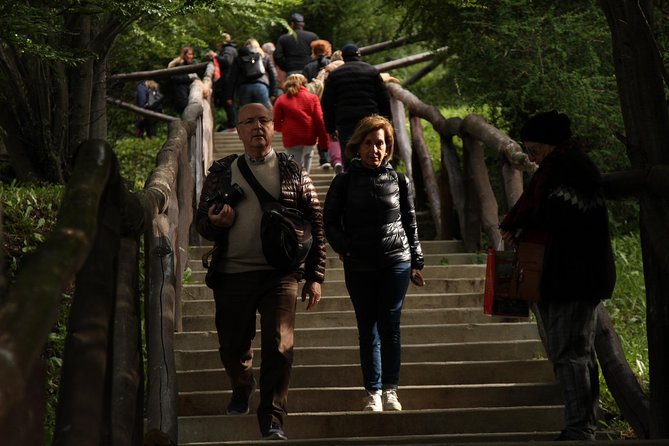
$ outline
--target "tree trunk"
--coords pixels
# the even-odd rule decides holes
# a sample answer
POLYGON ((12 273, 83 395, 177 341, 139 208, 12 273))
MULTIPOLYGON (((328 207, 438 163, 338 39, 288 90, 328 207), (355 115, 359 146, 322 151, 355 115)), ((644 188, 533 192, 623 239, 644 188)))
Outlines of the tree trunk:
MULTIPOLYGON (((662 164, 669 164, 669 118, 665 96, 662 60, 653 37, 647 17, 651 17, 650 1, 614 0, 600 0, 600 4, 606 15, 612 35, 613 55, 625 127, 628 154, 633 167, 643 169, 662 164)), ((650 377, 650 438, 669 438, 669 357, 666 353, 666 341, 669 337, 669 246, 666 230, 669 226, 669 200, 655 196, 646 190, 640 197, 640 228, 647 301, 647 321, 650 377)))
MULTIPOLYGON (((67 148, 63 154, 65 159, 69 159, 71 154, 67 152, 79 146, 82 141, 89 140, 91 119, 91 99, 93 88, 93 58, 89 58, 68 70, 69 112, 69 123, 67 148)), ((73 24, 71 28, 74 37, 73 48, 89 48, 91 38, 91 18, 87 16, 77 16, 72 20, 73 24)), ((100 139, 107 139, 105 135, 100 139)))

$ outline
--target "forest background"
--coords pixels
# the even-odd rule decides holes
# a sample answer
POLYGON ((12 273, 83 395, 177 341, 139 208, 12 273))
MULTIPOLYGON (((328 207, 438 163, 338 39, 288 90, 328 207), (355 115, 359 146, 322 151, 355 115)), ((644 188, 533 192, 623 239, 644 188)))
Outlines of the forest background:
MULTIPOLYGON (((476 112, 513 138, 526 118, 536 112, 555 108, 571 116, 574 131, 604 173, 630 168, 611 51, 611 34, 601 9, 596 2, 531 0, 424 0, 200 1, 118 1, 104 0, 48 2, 0 1, 0 146, 6 154, 1 173, 0 199, 4 207, 4 243, 10 270, 17 270, 22 255, 35 249, 52 226, 64 184, 68 177, 75 148, 82 139, 101 136, 113 144, 121 160, 123 173, 131 189, 141 188, 167 132, 164 123, 156 140, 140 140, 133 138, 135 115, 105 104, 106 94, 133 103, 135 83, 105 83, 107 75, 164 68, 185 44, 195 47, 198 62, 219 43, 221 31, 231 34, 240 46, 248 38, 273 42, 288 28, 287 17, 296 10, 305 16, 306 28, 333 43, 335 49, 351 41, 363 46, 404 36, 413 36, 411 44, 365 57, 372 64, 447 46, 439 56, 437 68, 409 88, 420 100, 438 107, 447 118, 476 112)), ((629 361, 643 386, 648 384, 644 281, 639 243, 638 206, 635 201, 609 202, 619 278, 614 298, 606 304, 622 340, 629 361)), ((657 16, 650 18, 659 48, 667 48, 665 1, 652 3, 657 16)), ((52 372, 51 388, 55 395, 64 321, 54 331, 49 355, 52 372)), ((608 392, 603 393, 603 406, 614 422, 618 411, 608 392)), ((402 81, 419 69, 410 67, 391 72, 402 81)), ((440 150, 432 133, 432 149, 436 166, 440 150)), ((486 159, 492 168, 499 162, 491 150, 486 159)), ((166 81, 161 86, 169 94, 170 86, 166 81)), ((661 51, 666 66, 667 52, 661 51)))

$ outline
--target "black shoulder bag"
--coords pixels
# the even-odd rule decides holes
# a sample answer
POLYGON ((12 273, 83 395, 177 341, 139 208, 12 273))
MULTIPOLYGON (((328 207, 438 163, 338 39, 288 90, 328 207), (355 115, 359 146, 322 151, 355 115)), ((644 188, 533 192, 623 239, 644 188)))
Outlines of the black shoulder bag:
POLYGON ((304 262, 312 246, 311 224, 298 209, 285 207, 268 193, 257 180, 246 163, 245 156, 239 156, 238 162, 239 169, 246 180, 253 189, 259 201, 263 212, 261 223, 261 240, 263 253, 268 263, 275 268, 284 271, 295 270, 304 262))

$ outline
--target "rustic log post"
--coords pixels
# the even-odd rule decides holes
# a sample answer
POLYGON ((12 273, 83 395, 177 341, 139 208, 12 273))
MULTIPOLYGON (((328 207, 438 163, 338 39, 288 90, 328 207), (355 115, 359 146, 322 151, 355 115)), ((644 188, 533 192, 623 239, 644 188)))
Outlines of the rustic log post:
POLYGON ((120 240, 120 193, 121 185, 117 161, 113 158, 113 168, 100 207, 98 228, 92 249, 85 263, 77 274, 75 292, 68 322, 54 437, 54 446, 111 445, 110 411, 111 403, 111 335, 116 286, 117 258, 120 240))
POLYGON ((408 66, 433 59, 436 56, 443 53, 447 50, 447 47, 442 47, 433 51, 425 52, 414 55, 408 56, 395 60, 375 65, 375 67, 379 72, 383 72, 408 66))
POLYGON ((453 227, 453 207, 456 211, 460 229, 464 226, 463 216, 464 212, 464 191, 463 176, 459 158, 452 141, 453 136, 459 134, 460 118, 445 119, 436 107, 424 103, 414 95, 397 84, 393 83, 386 83, 387 87, 391 96, 402 101, 408 109, 410 114, 417 116, 430 122, 440 136, 441 152, 442 193, 449 196, 440 197, 442 205, 442 214, 441 219, 443 227, 442 231, 443 237, 448 238, 454 236, 457 231, 453 227))
POLYGON ((157 431, 167 434, 172 444, 177 444, 178 437, 176 371, 174 352, 175 293, 174 254, 171 247, 173 242, 166 236, 170 232, 168 217, 159 213, 152 221, 152 225, 145 238, 146 276, 148 292, 146 298, 145 307, 148 365, 147 375, 149 382, 146 403, 146 432, 157 431))
POLYGON ((359 48, 360 53, 364 56, 385 50, 390 49, 404 45, 410 43, 415 40, 415 36, 406 36, 395 39, 365 46, 359 48))
POLYGON ((196 64, 186 65, 170 68, 165 68, 156 70, 127 73, 117 74, 108 76, 108 80, 117 82, 136 81, 150 79, 158 79, 167 78, 173 75, 205 72, 211 62, 204 62, 196 64))
POLYGON ((0 436, 3 444, 27 446, 44 446, 44 426, 46 407, 46 367, 45 360, 40 357, 34 363, 32 369, 25 378, 25 392, 21 400, 16 402, 6 417, 0 419, 0 436))
POLYGON ((465 192, 464 225, 460 228, 465 250, 469 252, 475 252, 480 250, 481 246, 481 224, 482 210, 475 186, 475 177, 479 172, 474 172, 471 158, 478 151, 482 152, 482 148, 476 139, 467 134, 462 135, 463 145, 464 178, 465 192))
POLYGON ((466 158, 465 171, 468 176, 468 186, 473 187, 473 197, 480 206, 480 222, 484 232, 487 235, 490 246, 496 249, 502 249, 502 237, 499 229, 498 206, 490 181, 487 168, 485 163, 484 150, 480 141, 465 135, 466 158))
POLYGON ((122 237, 120 243, 118 266, 117 289, 114 321, 111 414, 112 446, 133 446, 141 444, 143 435, 143 373, 140 307, 138 283, 139 243, 134 237, 122 237))
POLYGON ((0 309, 0 419, 7 415, 16 403, 23 398, 27 379, 40 355, 57 316, 57 308, 61 298, 61 292, 68 286, 90 252, 98 221, 97 211, 91 212, 88 208, 96 208, 105 189, 111 166, 112 150, 104 141, 86 141, 79 151, 72 177, 67 185, 55 227, 36 252, 26 257, 13 285, 8 291, 5 303, 0 309))
POLYGON ((437 239, 442 239, 443 235, 443 229, 441 219, 441 205, 439 191, 439 186, 434 171, 430 154, 424 140, 423 135, 422 123, 420 118, 413 115, 410 119, 412 139, 412 146, 417 156, 425 185, 426 193, 431 211, 432 216, 435 226, 437 239))
POLYGON ((443 60, 439 59, 437 60, 432 60, 428 65, 423 67, 412 75, 410 78, 402 82, 402 86, 406 88, 416 83, 439 66, 443 60))
POLYGON ((106 99, 107 102, 117 106, 120 108, 128 110, 140 115, 157 120, 168 122, 175 121, 180 118, 173 116, 158 112, 152 111, 124 101, 114 98, 108 96, 106 99))
POLYGON ((623 417, 633 428, 638 438, 643 439, 649 438, 650 434, 649 417, 650 413, 648 400, 644 394, 625 356, 619 337, 616 333, 608 313, 604 305, 600 304, 596 311, 597 323, 595 345, 598 360, 608 387, 617 403, 623 417))
POLYGON ((413 172, 411 151, 412 153, 411 143, 407 133, 406 124, 405 110, 402 102, 392 96, 390 101, 393 125, 395 132, 395 147, 398 152, 399 158, 404 161, 407 175, 413 185, 413 172))

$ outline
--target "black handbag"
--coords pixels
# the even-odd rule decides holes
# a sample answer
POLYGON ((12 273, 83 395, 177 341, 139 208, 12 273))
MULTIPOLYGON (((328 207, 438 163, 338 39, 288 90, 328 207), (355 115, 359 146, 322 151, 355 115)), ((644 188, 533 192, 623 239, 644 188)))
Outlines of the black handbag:
POLYGON ((239 156, 238 161, 239 169, 246 180, 253 189, 260 203, 263 212, 261 223, 261 241, 263 253, 268 263, 275 268, 284 271, 296 270, 304 262, 312 246, 311 225, 300 210, 283 206, 280 202, 269 194, 256 179, 247 164, 244 156, 239 156))

